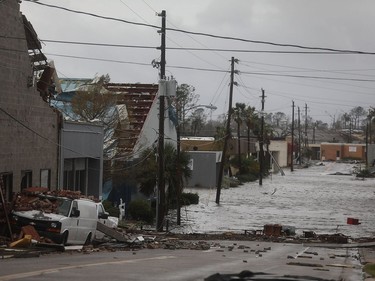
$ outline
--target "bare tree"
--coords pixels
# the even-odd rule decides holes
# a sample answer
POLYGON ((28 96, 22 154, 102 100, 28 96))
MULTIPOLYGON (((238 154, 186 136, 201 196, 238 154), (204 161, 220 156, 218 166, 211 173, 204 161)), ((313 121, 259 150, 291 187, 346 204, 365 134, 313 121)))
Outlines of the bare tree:
POLYGON ((178 114, 178 119, 182 126, 182 133, 186 132, 185 131, 186 119, 187 114, 197 105, 197 102, 199 98, 199 95, 195 93, 195 89, 193 86, 186 84, 182 84, 177 87, 176 93, 176 97, 175 102, 178 114))
POLYGON ((104 126, 104 153, 105 157, 109 157, 113 148, 113 134, 119 120, 119 115, 116 106, 116 97, 108 91, 102 86, 110 81, 108 74, 94 79, 93 83, 82 88, 78 91, 72 99, 71 104, 73 113, 77 116, 80 121, 93 122, 100 124, 104 126))

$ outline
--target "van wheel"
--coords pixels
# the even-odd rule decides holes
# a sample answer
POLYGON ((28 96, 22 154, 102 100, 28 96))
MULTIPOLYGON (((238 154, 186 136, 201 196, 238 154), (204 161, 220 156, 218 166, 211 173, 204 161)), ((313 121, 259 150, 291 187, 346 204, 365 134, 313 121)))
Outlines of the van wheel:
POLYGON ((61 245, 62 244, 64 247, 67 243, 68 239, 68 235, 69 235, 68 231, 66 231, 63 233, 61 245))
POLYGON ((89 233, 84 244, 86 246, 90 244, 91 242, 91 238, 92 234, 90 233, 89 233))

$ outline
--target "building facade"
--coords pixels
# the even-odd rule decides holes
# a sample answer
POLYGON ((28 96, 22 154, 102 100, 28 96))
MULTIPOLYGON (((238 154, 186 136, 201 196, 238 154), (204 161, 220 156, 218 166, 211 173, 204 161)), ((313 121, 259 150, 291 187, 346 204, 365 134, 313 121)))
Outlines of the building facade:
POLYGON ((104 133, 103 126, 99 125, 85 123, 64 121, 61 131, 60 162, 59 169, 59 188, 78 191, 87 196, 92 196, 101 199, 102 194, 103 176, 103 135, 104 133))
POLYGON ((321 153, 321 160, 324 161, 350 160, 360 160, 362 161, 366 159, 366 144, 334 143, 321 143, 320 147, 321 153))
POLYGON ((40 85, 35 78, 44 76, 46 82, 53 71, 47 64, 46 59, 41 52, 41 45, 32 26, 20 12, 19 1, 2 1, 0 12, 0 33, 2 37, 0 41, 0 127, 0 178, 3 183, 6 199, 11 200, 13 194, 24 188, 32 186, 43 186, 54 190, 57 186, 58 146, 59 135, 60 117, 58 112, 49 106, 45 93, 46 84, 40 85))

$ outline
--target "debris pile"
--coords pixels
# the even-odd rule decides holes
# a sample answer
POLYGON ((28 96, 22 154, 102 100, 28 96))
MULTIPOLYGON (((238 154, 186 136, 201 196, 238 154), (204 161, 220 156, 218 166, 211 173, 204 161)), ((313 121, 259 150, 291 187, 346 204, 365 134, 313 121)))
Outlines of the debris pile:
POLYGON ((61 197, 72 199, 86 198, 90 199, 94 201, 99 201, 92 197, 86 197, 82 195, 79 191, 61 190, 55 190, 51 191, 46 188, 42 187, 30 187, 23 190, 15 196, 15 199, 13 205, 13 211, 23 211, 38 210, 47 213, 52 213, 56 212, 57 206, 56 198, 61 197))

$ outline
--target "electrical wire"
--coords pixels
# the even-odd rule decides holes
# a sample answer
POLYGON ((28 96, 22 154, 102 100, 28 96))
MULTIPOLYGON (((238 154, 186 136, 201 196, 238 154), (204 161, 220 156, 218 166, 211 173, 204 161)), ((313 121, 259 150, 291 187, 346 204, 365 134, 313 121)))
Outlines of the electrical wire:
POLYGON ((33 129, 26 125, 15 117, 2 108, 0 106, 0 111, 19 124, 23 127, 30 131, 39 137, 57 146, 65 149, 72 152, 76 153, 80 155, 88 158, 99 159, 101 159, 97 157, 94 157, 86 155, 83 154, 70 148, 62 146, 61 144, 57 143, 50 139, 42 135, 33 129))
POLYGON ((286 77, 297 78, 316 79, 330 80, 347 81, 366 82, 375 82, 375 80, 371 79, 364 79, 350 78, 330 77, 317 76, 301 75, 294 75, 282 74, 272 73, 252 72, 243 72, 242 70, 241 74, 255 75, 266 76, 271 76, 286 77))
MULTIPOLYGON (((257 53, 280 54, 300 54, 323 55, 348 55, 359 54, 357 53, 349 52, 333 51, 329 52, 315 51, 285 51, 263 50, 234 49, 212 48, 207 47, 205 48, 183 47, 168 37, 167 37, 171 42, 175 43, 178 47, 170 47, 166 46, 166 50, 183 51, 199 51, 220 52, 243 53, 257 53)), ((133 45, 105 43, 90 42, 86 42, 63 40, 41 39, 39 41, 50 43, 62 44, 94 46, 107 47, 129 48, 148 49, 158 49, 161 47, 157 46, 133 45)), ((5 36, 0 36, 0 37, 12 39, 17 39, 5 36)), ((364 54, 368 55, 370 54, 364 52, 360 54, 364 54)))
MULTIPOLYGON (((272 73, 250 72, 245 72, 241 71, 241 74, 250 75, 268 76, 285 77, 296 78, 315 79, 332 80, 345 81, 368 82, 375 82, 375 80, 371 79, 361 79, 351 78, 329 77, 318 76, 298 75, 291 75, 272 73)), ((149 66, 152 64, 144 63, 130 62, 126 61, 114 60, 104 59, 89 57, 76 56, 56 54, 50 53, 44 53, 47 55, 52 56, 65 57, 79 59, 98 61, 109 62, 122 63, 127 64, 142 65, 149 66)), ((199 71, 228 73, 228 71, 224 70, 204 68, 192 67, 184 66, 168 65, 169 68, 181 69, 190 70, 197 70, 199 71)))
MULTIPOLYGON (((254 40, 235 37, 218 35, 200 32, 196 32, 174 28, 166 28, 167 31, 171 31, 200 36, 202 36, 219 39, 230 40, 250 43, 257 44, 267 45, 279 47, 285 47, 296 48, 300 49, 321 51, 336 52, 345 53, 360 54, 375 55, 375 52, 367 52, 355 50, 336 49, 332 48, 320 47, 313 47, 294 44, 277 43, 269 41, 254 40)), ((31 0, 24 0, 24 1, 33 3, 39 5, 59 9, 70 12, 90 16, 97 18, 125 23, 140 26, 158 29, 160 29, 159 26, 131 21, 111 17, 103 16, 92 13, 80 11, 75 10, 59 6, 38 2, 31 0)))

